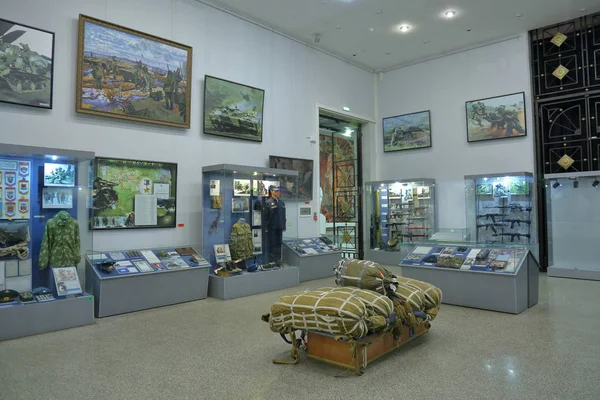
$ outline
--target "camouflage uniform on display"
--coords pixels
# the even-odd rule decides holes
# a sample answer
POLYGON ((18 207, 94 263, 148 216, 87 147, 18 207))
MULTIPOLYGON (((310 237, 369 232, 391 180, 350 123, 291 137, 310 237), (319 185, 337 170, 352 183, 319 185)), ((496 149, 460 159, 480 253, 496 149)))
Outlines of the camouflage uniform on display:
POLYGON ((81 260, 79 227, 78 222, 74 219, 65 211, 60 211, 56 216, 52 218, 47 222, 42 240, 39 258, 39 268, 44 269, 48 267, 61 267, 77 265, 81 260))
POLYGON ((230 240, 230 249, 233 260, 244 260, 253 256, 253 246, 251 228, 247 223, 238 221, 233 225, 230 240))

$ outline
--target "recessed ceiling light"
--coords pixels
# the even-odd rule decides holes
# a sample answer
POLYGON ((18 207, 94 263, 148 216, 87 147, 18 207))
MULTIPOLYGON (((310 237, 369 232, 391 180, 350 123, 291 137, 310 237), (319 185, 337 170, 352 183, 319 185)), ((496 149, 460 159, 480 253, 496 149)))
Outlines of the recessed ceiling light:
POLYGON ((580 11, 582 12, 586 11, 586 8, 581 8, 580 11))
POLYGON ((429 40, 426 40, 422 43, 427 44, 431 43, 430 42, 429 40))
POLYGON ((410 26, 405 24, 406 25, 402 25, 398 27, 398 30, 403 33, 404 33, 408 32, 411 28, 410 26))
POLYGON ((449 19, 450 19, 456 16, 456 12, 451 10, 449 10, 445 12, 444 16, 449 19))
POLYGON ((465 30, 468 32, 471 32, 471 29, 470 28, 465 30))
POLYGON ((369 28, 369 29, 370 32, 374 32, 375 29, 373 28, 369 28))
POLYGON ((342 29, 341 26, 336 26, 336 27, 337 30, 341 30, 342 29))
POLYGON ((382 10, 378 10, 377 13, 379 15, 380 15, 384 12, 382 10))
POLYGON ((522 17, 523 15, 524 14, 520 13, 516 15, 518 18, 522 17))
POLYGON ((390 55, 392 53, 390 52, 385 52, 386 55, 390 55))

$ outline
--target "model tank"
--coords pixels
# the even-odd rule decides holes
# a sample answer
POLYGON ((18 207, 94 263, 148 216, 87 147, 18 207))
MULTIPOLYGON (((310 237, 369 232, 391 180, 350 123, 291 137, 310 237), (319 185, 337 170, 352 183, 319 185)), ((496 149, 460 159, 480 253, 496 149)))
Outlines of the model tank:
POLYGON ((222 132, 228 132, 243 133, 257 135, 259 127, 256 117, 252 112, 245 112, 238 109, 225 106, 221 106, 214 109, 209 115, 210 122, 216 130, 222 132))
POLYGON ((28 45, 22 43, 18 46, 0 41, 0 85, 6 86, 16 93, 44 91, 48 89, 50 85, 51 71, 51 62, 38 54, 30 50, 28 45))

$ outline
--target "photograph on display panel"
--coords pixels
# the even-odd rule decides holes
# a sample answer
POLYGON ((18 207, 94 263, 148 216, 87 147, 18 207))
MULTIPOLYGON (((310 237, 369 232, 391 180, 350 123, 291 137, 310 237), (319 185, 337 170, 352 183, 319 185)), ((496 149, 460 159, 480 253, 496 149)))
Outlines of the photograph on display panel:
POLYGON ((177 164, 172 163, 104 158, 96 158, 95 165, 95 173, 93 181, 93 214, 92 229, 121 229, 144 228, 172 228, 176 227, 177 181, 177 164))
POLYGON ((192 52, 191 47, 80 14, 79 23, 79 39, 77 81, 77 112, 186 128, 190 128, 190 115, 192 52))
POLYGON ((383 119, 383 131, 384 151, 389 152, 432 147, 431 134, 431 130, 430 111, 423 111, 414 113, 386 118, 383 119))
POLYGON ((466 110, 468 142, 472 142, 526 136, 526 117, 524 92, 471 101, 466 102, 466 110))
POLYGON ((204 85, 204 109, 203 130, 205 134, 262 142, 263 128, 264 90, 237 83, 206 75, 204 85))
POLYGON ((300 159, 270 155, 269 158, 269 166, 272 168, 298 171, 298 185, 297 190, 293 187, 295 184, 295 176, 291 182, 290 179, 285 177, 281 177, 281 194, 282 199, 287 199, 295 197, 296 193, 299 200, 303 201, 308 200, 312 200, 313 194, 313 160, 300 159))
POLYGON ((22 105, 52 109, 54 40, 54 33, 6 20, 0 18, 0 102, 12 103, 22 105))

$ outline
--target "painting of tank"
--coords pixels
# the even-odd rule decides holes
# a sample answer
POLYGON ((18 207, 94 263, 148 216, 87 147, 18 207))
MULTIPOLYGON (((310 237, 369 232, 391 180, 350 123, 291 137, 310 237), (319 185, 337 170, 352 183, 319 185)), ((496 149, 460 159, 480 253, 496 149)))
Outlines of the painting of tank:
POLYGON ((384 152, 391 152, 432 147, 431 133, 430 111, 422 111, 414 113, 384 118, 383 123, 384 152))
POLYGON ((52 105, 54 41, 54 33, 6 20, 0 18, 0 102, 10 103, 28 106, 51 109, 52 105))
POLYGON ((79 44, 78 55, 76 112, 185 128, 190 128, 190 112, 192 56, 192 48, 187 46, 83 15, 79 16, 79 44))
POLYGON ((91 228, 96 230, 107 229, 161 228, 175 228, 176 224, 177 186, 177 164, 173 163, 105 158, 95 158, 92 200, 92 217, 91 228))
POLYGON ((264 90, 206 75, 204 83, 204 133, 208 134, 253 141, 262 142, 263 128, 264 90))
POLYGON ((467 134, 468 142, 473 142, 526 136, 526 117, 524 92, 483 99, 466 102, 467 134))

